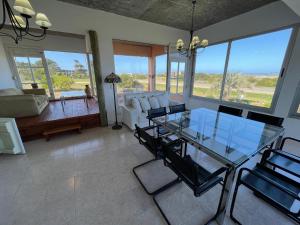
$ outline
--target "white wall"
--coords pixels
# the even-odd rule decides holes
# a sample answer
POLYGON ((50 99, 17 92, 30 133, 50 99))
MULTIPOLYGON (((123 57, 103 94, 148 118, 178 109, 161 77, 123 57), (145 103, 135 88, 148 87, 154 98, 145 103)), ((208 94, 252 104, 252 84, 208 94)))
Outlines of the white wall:
POLYGON ((16 84, 13 79, 13 76, 9 67, 9 66, 5 51, 4 50, 2 39, 0 37, 0 89, 11 88, 15 88, 16 86, 16 84))
POLYGON ((287 4, 296 14, 300 16, 300 1, 298 0, 283 0, 283 2, 287 4))
MULTIPOLYGON (((276 2, 258 9, 213 25, 198 31, 199 36, 203 38, 207 38, 211 43, 215 42, 219 42, 233 38, 254 34, 290 25, 300 22, 300 18, 287 6, 282 2, 276 2)), ((290 62, 285 74, 285 78, 275 110, 273 114, 278 116, 285 117, 285 121, 284 125, 286 129, 286 135, 288 135, 300 138, 300 120, 291 118, 287 118, 297 86, 300 80, 300 65, 299 61, 300 57, 300 34, 298 34, 290 62)), ((190 98, 189 104, 191 108, 198 107, 208 107, 217 110, 218 104, 195 98, 190 98)), ((244 112, 246 115, 247 111, 244 112)))
MULTIPOLYGON (((51 30, 85 35, 88 30, 93 30, 97 31, 98 35, 100 51, 101 63, 103 78, 114 70, 113 50, 112 45, 112 39, 118 39, 157 44, 162 44, 166 45, 170 42, 175 42, 180 37, 187 38, 188 32, 165 26, 138 20, 113 14, 98 10, 90 9, 65 3, 52 0, 31 0, 32 5, 36 11, 42 11, 47 14, 53 25, 51 30)), ((104 90, 109 122, 113 122, 113 100, 112 89, 110 85, 105 84, 104 90)), ((13 5, 13 0, 8 1, 13 5)))

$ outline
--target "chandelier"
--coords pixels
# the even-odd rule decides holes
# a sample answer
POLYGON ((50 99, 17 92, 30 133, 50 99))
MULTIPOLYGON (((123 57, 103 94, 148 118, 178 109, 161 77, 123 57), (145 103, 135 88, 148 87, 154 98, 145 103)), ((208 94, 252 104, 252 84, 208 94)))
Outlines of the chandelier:
POLYGON ((187 47, 186 48, 184 42, 182 39, 178 39, 176 44, 176 48, 179 53, 188 57, 190 57, 195 54, 197 48, 204 48, 208 46, 208 40, 204 39, 201 42, 197 35, 194 36, 194 17, 196 2, 196 0, 193 0, 192 3, 192 20, 190 34, 190 39, 189 43, 187 47))
POLYGON ((44 13, 36 13, 28 0, 16 0, 13 7, 16 11, 20 13, 20 15, 15 15, 7 0, 2 0, 3 15, 3 19, 0 28, 0 36, 7 36, 13 39, 17 45, 22 38, 38 41, 44 39, 46 35, 46 31, 51 25, 51 24, 47 17, 44 13), (35 14, 36 18, 35 22, 40 28, 42 32, 41 34, 35 34, 30 32, 29 21, 35 14), (9 20, 7 24, 12 26, 12 32, 2 32, 5 25, 7 16, 9 20))

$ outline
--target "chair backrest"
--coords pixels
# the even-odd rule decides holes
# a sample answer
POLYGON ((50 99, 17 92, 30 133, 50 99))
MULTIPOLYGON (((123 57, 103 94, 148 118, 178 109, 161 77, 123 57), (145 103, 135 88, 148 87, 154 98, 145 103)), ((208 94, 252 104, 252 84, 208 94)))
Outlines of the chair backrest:
POLYGON ((186 111, 186 109, 185 104, 181 104, 177 105, 169 106, 170 112, 168 113, 172 114, 186 111))
POLYGON ((233 115, 236 116, 242 116, 243 111, 242 109, 230 107, 222 105, 219 105, 218 112, 220 112, 233 115))
POLYGON ((150 119, 166 115, 167 114, 166 107, 162 107, 160 108, 152 109, 148 110, 148 117, 146 118, 150 119))
POLYGON ((265 123, 271 125, 275 126, 282 127, 282 126, 284 119, 284 118, 268 115, 254 112, 250 111, 249 111, 247 115, 247 119, 255 120, 256 121, 265 123))
POLYGON ((136 130, 138 137, 139 141, 154 155, 156 156, 159 154, 157 153, 161 151, 162 142, 161 139, 162 138, 156 137, 150 134, 144 129, 139 127, 140 126, 134 125, 136 126, 136 130))
POLYGON ((184 157, 183 158, 171 149, 165 149, 166 157, 170 162, 170 168, 179 176, 185 180, 189 186, 193 186, 194 185, 196 186, 200 184, 199 182, 198 175, 198 169, 197 164, 193 161, 189 155, 188 155, 184 157))

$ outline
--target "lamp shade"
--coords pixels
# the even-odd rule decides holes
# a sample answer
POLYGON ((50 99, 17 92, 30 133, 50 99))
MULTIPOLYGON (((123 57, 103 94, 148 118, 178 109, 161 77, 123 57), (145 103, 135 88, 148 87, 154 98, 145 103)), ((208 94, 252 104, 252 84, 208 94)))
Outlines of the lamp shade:
POLYGON ((120 77, 116 74, 114 73, 109 74, 105 79, 104 82, 107 83, 121 83, 122 81, 120 77))
POLYGON ((52 25, 49 20, 47 16, 43 13, 37 13, 36 17, 36 21, 35 23, 41 27, 43 27, 47 28, 51 26, 52 25))
POLYGON ((14 5, 13 8, 20 13, 28 16, 32 16, 35 15, 35 12, 30 3, 28 0, 16 0, 14 5))
POLYGON ((21 28, 25 28, 26 26, 26 24, 21 16, 16 15, 16 16, 13 17, 13 19, 17 27, 21 28))

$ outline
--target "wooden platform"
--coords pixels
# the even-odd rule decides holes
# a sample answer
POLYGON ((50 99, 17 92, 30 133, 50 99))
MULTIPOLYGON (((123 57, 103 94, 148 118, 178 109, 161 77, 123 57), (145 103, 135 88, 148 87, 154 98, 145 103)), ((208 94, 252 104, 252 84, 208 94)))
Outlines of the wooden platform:
POLYGON ((80 125, 82 129, 94 127, 99 126, 100 124, 99 110, 97 101, 94 99, 88 99, 88 103, 89 107, 87 108, 86 104, 83 99, 75 99, 71 100, 66 100, 66 103, 64 105, 64 112, 60 101, 54 101, 50 102, 46 109, 38 116, 19 118, 16 119, 17 125, 19 129, 23 141, 31 140, 43 137, 43 133, 56 128, 61 128, 72 125, 80 125))

